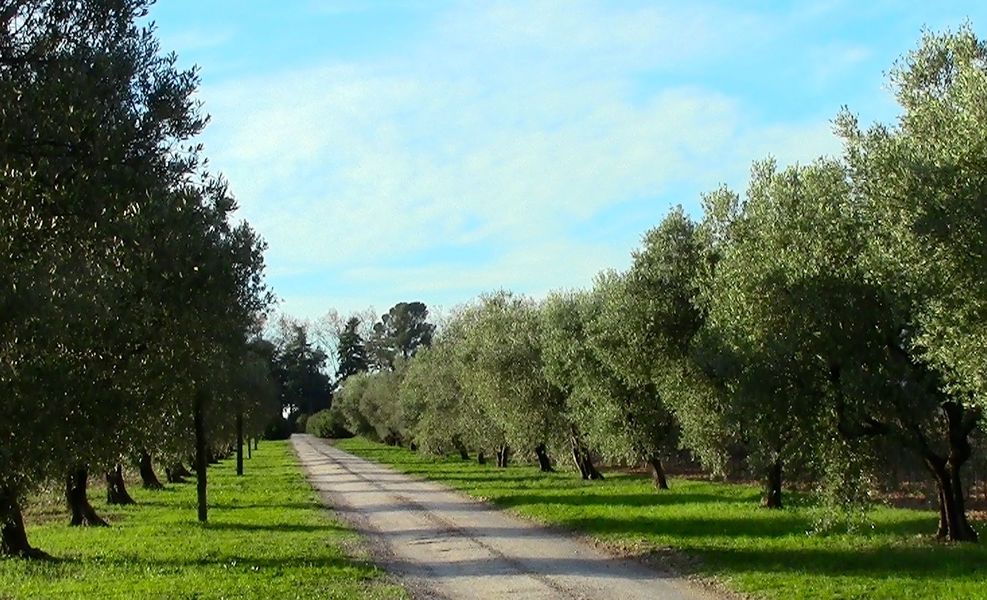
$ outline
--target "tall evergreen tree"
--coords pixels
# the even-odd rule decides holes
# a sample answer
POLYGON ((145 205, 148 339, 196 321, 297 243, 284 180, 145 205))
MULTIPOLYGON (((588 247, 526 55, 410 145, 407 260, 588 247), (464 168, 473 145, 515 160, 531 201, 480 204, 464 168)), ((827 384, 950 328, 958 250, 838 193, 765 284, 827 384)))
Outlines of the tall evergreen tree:
POLYGON ((336 375, 336 386, 340 385, 345 379, 351 375, 368 370, 368 361, 366 344, 359 332, 360 320, 356 317, 352 317, 347 322, 339 336, 337 352, 339 366, 336 375))

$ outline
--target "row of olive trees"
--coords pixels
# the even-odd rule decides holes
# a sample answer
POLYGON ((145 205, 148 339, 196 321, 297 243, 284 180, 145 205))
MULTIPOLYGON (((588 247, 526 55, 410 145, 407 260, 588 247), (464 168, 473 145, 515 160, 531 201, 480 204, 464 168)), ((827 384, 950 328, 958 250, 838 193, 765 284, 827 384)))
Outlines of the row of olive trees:
POLYGON ((744 198, 724 187, 703 197, 703 214, 695 220, 678 208, 646 235, 627 272, 602 272, 591 290, 555 293, 540 303, 505 291, 487 295, 460 310, 435 338, 432 347, 388 370, 348 378, 333 408, 355 433, 436 452, 476 453, 482 462, 490 451, 504 467, 512 451, 534 456, 545 471, 553 468, 551 456, 565 451, 586 480, 600 477, 592 457, 647 461, 659 488, 667 486, 661 460, 678 448, 688 449, 710 472, 721 473, 740 460, 765 482, 764 506, 781 507, 784 482, 791 478, 816 483, 842 501, 862 500, 882 466, 906 453, 924 467, 937 488, 941 538, 972 541, 978 537, 966 518, 961 470, 974 451, 972 441, 987 406, 987 146, 987 48, 968 28, 952 35, 930 36, 892 72, 891 83, 903 111, 898 123, 862 130, 848 112, 836 120, 845 156, 781 170, 772 160, 755 164, 744 198))
POLYGON ((191 453, 198 478, 200 519, 205 519, 206 467, 211 450, 254 429, 269 403, 263 382, 269 379, 261 349, 248 343, 270 298, 262 280, 264 244, 247 224, 231 221, 235 205, 223 180, 207 175, 196 136, 207 122, 195 99, 196 74, 176 68, 174 56, 161 54, 152 27, 142 25, 149 3, 145 0, 13 0, 0 7, 0 416, 0 555, 39 555, 28 543, 20 509, 26 495, 48 483, 63 482, 75 524, 102 523, 85 498, 89 470, 105 471, 112 488, 121 483, 121 462, 138 456, 148 485, 157 483, 149 462, 152 454, 168 460, 169 471, 191 453))

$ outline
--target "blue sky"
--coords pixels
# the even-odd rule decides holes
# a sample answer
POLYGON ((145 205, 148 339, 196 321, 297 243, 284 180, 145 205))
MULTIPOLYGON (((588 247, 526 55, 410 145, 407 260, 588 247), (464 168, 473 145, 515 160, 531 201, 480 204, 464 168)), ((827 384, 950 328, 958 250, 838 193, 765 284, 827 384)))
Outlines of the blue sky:
POLYGON ((288 314, 315 319, 332 308, 344 313, 374 305, 380 312, 398 301, 418 300, 446 309, 486 291, 503 288, 539 296, 553 289, 589 286, 598 270, 626 267, 641 235, 677 203, 695 214, 701 193, 724 183, 742 189, 751 161, 771 155, 786 164, 840 151, 829 122, 844 104, 866 121, 894 119, 896 110, 883 76, 897 58, 917 44, 922 28, 954 28, 968 19, 980 34, 987 25, 987 2, 699 2, 567 1, 451 2, 439 0, 161 0, 151 10, 164 50, 176 51, 183 66, 199 65, 202 82, 200 96, 213 120, 203 138, 212 169, 228 176, 244 217, 268 240, 268 278, 288 314))

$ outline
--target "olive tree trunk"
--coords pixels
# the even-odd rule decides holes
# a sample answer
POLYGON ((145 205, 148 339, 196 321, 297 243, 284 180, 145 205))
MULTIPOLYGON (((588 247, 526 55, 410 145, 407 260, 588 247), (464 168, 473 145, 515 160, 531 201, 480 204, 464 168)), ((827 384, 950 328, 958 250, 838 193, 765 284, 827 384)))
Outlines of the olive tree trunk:
POLYGON ((453 436, 452 443, 454 447, 459 454, 461 459, 465 461, 470 460, 470 456, 467 448, 458 436, 453 436))
POLYGON ((237 435, 236 448, 236 470, 237 476, 242 476, 244 471, 243 456, 243 446, 244 442, 243 435, 243 413, 241 411, 237 413, 236 422, 236 431, 237 435))
POLYGON ((113 505, 124 505, 137 504, 129 494, 126 488, 123 473, 122 465, 117 463, 114 469, 106 472, 105 474, 107 497, 107 503, 113 505))
POLYGON ((761 503, 762 507, 770 509, 779 509, 783 507, 782 498, 782 477, 783 463, 781 459, 777 459, 769 466, 765 482, 764 494, 761 503))
POLYGON ((545 444, 542 443, 536 446, 534 450, 539 466, 541 472, 554 472, 555 470, 552 466, 550 458, 549 458, 545 444))
POLYGON ((505 468, 508 466, 509 458, 509 452, 510 450, 508 445, 504 444, 499 447, 496 452, 497 458, 497 466, 500 468, 505 468))
POLYGON ((593 463, 591 455, 589 451, 585 446, 577 429, 573 426, 570 431, 571 454, 575 464, 583 480, 601 480, 605 477, 598 471, 593 463))
POLYGON ((978 541, 978 534, 970 524, 966 514, 964 493, 961 475, 961 468, 973 454, 969 438, 976 425, 980 415, 976 409, 968 409, 957 403, 947 402, 941 408, 945 417, 949 450, 947 456, 943 457, 932 451, 927 445, 923 445, 923 460, 936 482, 940 517, 936 536, 949 541, 972 542, 978 541))
POLYGON ((48 558, 47 554, 31 547, 28 541, 17 494, 14 490, 5 486, 0 486, 0 556, 10 556, 24 558, 48 558))
POLYGON ((140 456, 139 465, 139 470, 142 481, 142 486, 146 489, 152 489, 156 490, 164 488, 154 471, 151 455, 147 451, 142 451, 140 456))
POLYGON ((657 490, 668 490, 669 488, 663 466, 660 458, 656 456, 652 456, 647 460, 651 474, 652 480, 654 485, 657 490))
POLYGON ((197 517, 200 522, 207 522, 208 515, 207 496, 207 464, 208 460, 205 421, 205 403, 207 399, 204 391, 198 390, 194 394, 193 407, 193 414, 195 445, 195 461, 197 497, 197 517))
POLYGON ((186 482, 185 477, 187 477, 180 472, 185 468, 179 464, 178 465, 167 467, 165 469, 166 478, 168 483, 178 484, 186 482))
POLYGON ((66 481, 66 500, 72 515, 70 523, 71 526, 97 526, 104 527, 108 525, 95 511, 89 502, 87 494, 88 474, 88 468, 79 468, 67 474, 66 481))

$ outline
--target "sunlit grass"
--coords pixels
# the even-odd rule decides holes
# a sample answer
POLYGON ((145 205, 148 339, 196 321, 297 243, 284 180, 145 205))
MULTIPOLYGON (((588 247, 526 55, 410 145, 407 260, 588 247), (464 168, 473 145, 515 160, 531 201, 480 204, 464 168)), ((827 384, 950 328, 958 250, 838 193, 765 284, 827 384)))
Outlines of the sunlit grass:
POLYGON ((379 572, 368 563, 350 558, 356 538, 324 510, 302 475, 288 442, 263 442, 246 465, 246 476, 236 478, 233 459, 209 468, 210 523, 201 526, 196 520, 194 483, 170 485, 163 491, 144 491, 131 481, 131 492, 139 505, 121 508, 105 506, 96 489, 91 494, 94 505, 113 525, 108 528, 81 529, 66 527, 67 517, 51 513, 50 507, 28 510, 27 520, 30 543, 54 556, 53 562, 0 559, 0 598, 293 598, 404 598, 400 588, 383 583, 379 572))
POLYGON ((813 533, 821 511, 804 498, 799 505, 772 512, 758 507, 759 490, 752 486, 672 479, 669 492, 656 493, 647 477, 611 472, 603 482, 583 482, 572 473, 543 474, 531 466, 513 466, 505 470, 451 458, 437 459, 356 438, 338 442, 339 447, 406 472, 431 478, 536 520, 577 530, 630 553, 664 555, 670 547, 698 560, 676 560, 679 569, 715 579, 735 590, 775 599, 807 598, 987 598, 987 549, 981 544, 944 545, 933 538, 937 515, 930 511, 878 508, 868 515, 867 525, 854 533, 828 534, 813 533))

